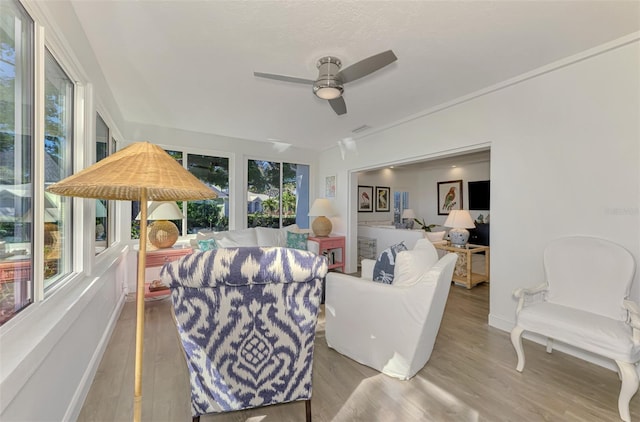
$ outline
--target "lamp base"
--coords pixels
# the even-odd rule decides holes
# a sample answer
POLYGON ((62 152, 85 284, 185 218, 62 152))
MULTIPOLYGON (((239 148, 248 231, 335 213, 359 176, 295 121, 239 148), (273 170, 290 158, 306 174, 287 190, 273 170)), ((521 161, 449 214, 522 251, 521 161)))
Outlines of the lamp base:
POLYGON ((463 228, 454 228, 449 231, 449 236, 452 246, 462 247, 466 245, 468 241, 470 235, 469 231, 463 228))
POLYGON ((328 237, 332 230, 332 223, 327 217, 323 216, 319 216, 312 222, 312 229, 316 237, 328 237))
POLYGON ((148 241, 154 246, 159 249, 169 248, 173 246, 179 237, 179 231, 177 227, 173 222, 166 220, 157 220, 148 226, 148 241))

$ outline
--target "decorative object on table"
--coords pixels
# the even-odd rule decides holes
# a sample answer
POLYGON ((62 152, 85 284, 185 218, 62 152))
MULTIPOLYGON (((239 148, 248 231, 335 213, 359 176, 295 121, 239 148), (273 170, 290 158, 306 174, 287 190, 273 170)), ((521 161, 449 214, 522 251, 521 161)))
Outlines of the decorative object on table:
POLYGON ((437 182, 438 204, 438 215, 447 215, 454 210, 461 210, 463 206, 463 180, 455 180, 453 181, 437 182))
POLYGON ((452 245, 455 246, 462 247, 466 245, 468 241, 470 233, 467 229, 476 227, 468 211, 466 210, 452 210, 446 220, 443 226, 452 228, 449 232, 449 237, 452 245))
POLYGON ((277 247, 240 247, 220 249, 186 256, 165 266, 161 277, 164 283, 171 287, 171 296, 177 329, 185 357, 190 379, 192 421, 199 421, 201 415, 233 411, 302 400, 306 402, 306 420, 311 421, 312 376, 314 347, 318 314, 320 309, 323 281, 327 273, 327 260, 313 252, 277 247))
POLYGON ((401 218, 406 221, 404 223, 406 229, 413 229, 414 224, 414 220, 416 216, 413 210, 409 208, 403 210, 401 218))
POLYGON ((328 198, 335 198, 336 194, 336 177, 335 175, 333 176, 327 176, 325 179, 325 197, 328 198))
POLYGON ((373 186, 358 186, 357 205, 358 212, 373 212, 373 202, 374 198, 373 196, 374 190, 373 186))
POLYGON ((377 185, 376 190, 375 202, 376 206, 375 212, 390 212, 390 187, 378 187, 377 185))
MULTIPOLYGON (((147 220, 155 221, 148 226, 148 240, 153 247, 158 249, 169 248, 173 246, 179 237, 179 231, 177 227, 171 220, 180 220, 184 218, 182 211, 174 201, 155 201, 148 204, 148 213, 147 220)), ((140 220, 140 212, 135 220, 140 220)))
POLYGON ((423 218, 421 222, 421 220, 417 218, 414 218, 414 221, 420 225, 422 230, 423 230, 426 232, 430 232, 432 228, 436 226, 435 224, 429 224, 428 226, 423 218))
POLYGON ((332 230, 332 223, 327 217, 335 216, 337 214, 333 206, 332 201, 326 198, 318 198, 313 203, 308 215, 316 217, 312 224, 312 229, 315 235, 319 237, 328 237, 332 230))
MULTIPOLYGON (((147 201, 201 200, 215 198, 215 192, 197 179, 161 148, 148 142, 139 142, 130 145, 87 168, 48 187, 46 191, 62 195, 89 198, 140 201, 141 211, 141 221, 147 221, 147 201)), ((140 421, 142 416, 142 370, 144 327, 144 303, 146 256, 147 228, 145 224, 140 224, 140 230, 136 301, 136 337, 134 387, 134 421, 140 421)))
POLYGON ((476 223, 479 224, 484 224, 484 218, 482 214, 479 214, 479 215, 476 220, 476 223))

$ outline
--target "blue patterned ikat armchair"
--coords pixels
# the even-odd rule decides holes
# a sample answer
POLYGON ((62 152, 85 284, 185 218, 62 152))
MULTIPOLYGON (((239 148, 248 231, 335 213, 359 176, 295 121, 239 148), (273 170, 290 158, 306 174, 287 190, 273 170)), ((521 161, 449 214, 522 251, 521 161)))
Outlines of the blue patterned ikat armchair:
POLYGON ((327 272, 327 260, 310 252, 276 247, 241 247, 193 253, 179 260, 166 264, 162 271, 163 282, 170 285, 176 323, 184 351, 190 376, 193 421, 198 421, 201 415, 233 411, 293 401, 306 400, 306 419, 311 422, 312 368, 316 323, 321 299, 322 281, 327 272))

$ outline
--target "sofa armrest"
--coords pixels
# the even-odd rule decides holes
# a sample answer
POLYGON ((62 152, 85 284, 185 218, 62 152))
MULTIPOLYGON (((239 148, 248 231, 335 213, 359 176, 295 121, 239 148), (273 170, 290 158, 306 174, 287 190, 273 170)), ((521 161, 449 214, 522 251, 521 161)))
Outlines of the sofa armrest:
POLYGON ((316 242, 312 240, 308 240, 307 243, 307 250, 316 254, 317 255, 321 254, 320 253, 319 248, 319 243, 316 242))
POLYGON ((538 294, 546 292, 548 289, 548 284, 545 282, 541 284, 532 288, 518 288, 513 291, 513 296, 518 299, 519 299, 516 311, 516 316, 521 311, 524 306, 525 302, 530 299, 534 296, 538 294))
POLYGON ((632 333, 634 342, 640 342, 640 308, 636 302, 629 300, 623 300, 623 306, 628 312, 628 322, 632 329, 632 333))
POLYGON ((376 261, 377 260, 367 259, 362 259, 361 262, 361 278, 365 280, 373 280, 373 274, 376 261))

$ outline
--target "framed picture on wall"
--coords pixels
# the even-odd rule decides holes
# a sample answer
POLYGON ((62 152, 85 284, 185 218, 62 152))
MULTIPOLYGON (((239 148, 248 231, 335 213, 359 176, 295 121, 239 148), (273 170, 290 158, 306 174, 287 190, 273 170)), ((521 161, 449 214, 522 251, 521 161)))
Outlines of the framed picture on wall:
POLYGON ((375 212, 390 212, 390 187, 376 187, 376 192, 375 199, 376 197, 375 206, 375 212))
POLYGON ((463 206, 463 180, 455 180, 453 181, 437 182, 438 204, 438 215, 448 215, 451 210, 460 210, 463 206))
POLYGON ((336 177, 337 176, 333 175, 331 176, 327 176, 325 179, 325 197, 328 198, 335 198, 336 194, 336 177))
POLYGON ((373 212, 374 190, 373 186, 358 186, 357 205, 358 212, 373 212))

